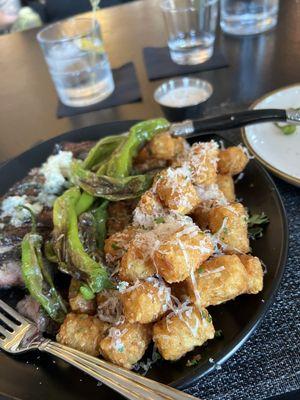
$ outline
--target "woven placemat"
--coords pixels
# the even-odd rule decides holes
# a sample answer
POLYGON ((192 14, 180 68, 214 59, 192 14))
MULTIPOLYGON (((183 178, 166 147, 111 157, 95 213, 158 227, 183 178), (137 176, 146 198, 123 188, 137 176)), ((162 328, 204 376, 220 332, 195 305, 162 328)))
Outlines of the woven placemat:
MULTIPOLYGON (((274 178, 283 200, 286 209, 289 222, 289 235, 290 239, 288 260, 283 278, 275 302, 266 315, 260 326, 241 349, 218 370, 214 371, 200 380, 186 392, 204 400, 261 400, 300 389, 300 348, 299 344, 300 332, 300 189, 290 185, 279 179, 274 178)), ((217 114, 223 112, 237 111, 237 108, 231 105, 226 105, 222 109, 210 110, 210 114, 217 114)), ((239 133, 235 132, 230 132, 227 138, 235 142, 241 141, 239 133)))

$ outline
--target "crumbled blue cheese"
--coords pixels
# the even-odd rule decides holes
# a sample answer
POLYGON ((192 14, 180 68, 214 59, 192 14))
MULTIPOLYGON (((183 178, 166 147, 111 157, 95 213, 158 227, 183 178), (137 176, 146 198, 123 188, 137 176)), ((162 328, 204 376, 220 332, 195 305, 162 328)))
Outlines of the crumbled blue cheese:
POLYGON ((40 173, 45 176, 45 181, 43 189, 45 193, 54 195, 60 193, 68 184, 67 178, 69 177, 70 172, 70 168, 72 161, 72 152, 66 151, 61 151, 56 155, 50 156, 40 169, 40 173))
POLYGON ((53 194, 46 193, 45 191, 41 191, 38 195, 36 199, 37 199, 37 201, 43 205, 44 205, 51 208, 53 206, 55 199, 56 201, 57 196, 53 194))
POLYGON ((26 206, 30 208, 34 214, 38 214, 42 211, 43 207, 40 203, 36 202, 37 203, 30 204, 26 195, 22 196, 10 196, 3 200, 1 207, 2 212, 0 218, 10 217, 10 224, 16 227, 22 226, 25 222, 29 221, 31 217, 29 211, 20 206, 26 206))

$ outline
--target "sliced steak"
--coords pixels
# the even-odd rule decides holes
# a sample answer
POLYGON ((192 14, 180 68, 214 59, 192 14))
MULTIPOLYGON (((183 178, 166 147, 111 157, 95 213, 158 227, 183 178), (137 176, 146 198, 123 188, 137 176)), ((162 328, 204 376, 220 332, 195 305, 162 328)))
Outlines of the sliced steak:
POLYGON ((55 151, 57 152, 60 150, 66 151, 70 151, 72 152, 74 157, 80 159, 85 159, 89 151, 96 143, 96 141, 84 141, 79 143, 73 142, 63 142, 55 146, 55 151))
MULTIPOLYGON (((23 282, 21 272, 21 242, 25 234, 30 231, 31 227, 30 221, 24 223, 18 227, 11 225, 11 219, 9 216, 3 217, 0 216, 0 288, 6 288, 14 286, 23 286, 23 282)), ((38 201, 38 196, 42 191, 45 181, 45 177, 41 175, 38 168, 33 168, 25 178, 20 181, 15 183, 7 192, 4 196, 0 197, 0 202, 11 196, 27 196, 28 202, 32 204, 38 201)), ((44 205, 41 212, 37 215, 37 222, 38 232, 43 236, 44 240, 48 239, 53 229, 52 214, 52 209, 44 205)), ((95 142, 91 141, 85 141, 80 143, 65 142, 55 147, 54 153, 60 150, 71 151, 75 158, 85 158, 88 152, 95 142)))
POLYGON ((40 332, 44 332, 50 334, 54 334, 58 329, 58 325, 48 317, 44 312, 39 304, 30 295, 26 295, 22 300, 18 302, 16 308, 18 312, 36 324, 40 332))

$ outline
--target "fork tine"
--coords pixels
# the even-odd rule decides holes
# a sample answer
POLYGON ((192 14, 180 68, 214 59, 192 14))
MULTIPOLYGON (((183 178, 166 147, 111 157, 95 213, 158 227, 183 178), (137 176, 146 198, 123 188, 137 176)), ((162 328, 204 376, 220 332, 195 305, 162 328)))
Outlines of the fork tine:
POLYGON ((6 304, 6 303, 1 300, 0 301, 0 308, 1 308, 8 314, 13 317, 13 318, 21 323, 23 323, 27 321, 17 312, 12 308, 6 304))
POLYGON ((5 338, 10 334, 12 333, 10 332, 4 328, 4 327, 0 325, 0 332, 5 338))
POLYGON ((19 326, 14 323, 14 322, 9 319, 4 315, 0 312, 0 320, 4 322, 6 325, 14 330, 19 326))

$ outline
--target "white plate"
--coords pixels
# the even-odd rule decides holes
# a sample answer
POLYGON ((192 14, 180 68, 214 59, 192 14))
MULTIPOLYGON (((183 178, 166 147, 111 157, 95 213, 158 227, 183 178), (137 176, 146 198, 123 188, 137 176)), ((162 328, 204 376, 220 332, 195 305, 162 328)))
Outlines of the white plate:
MULTIPOLYGON (((243 139, 248 148, 259 160, 263 164, 275 174, 290 183, 300 187, 300 126, 298 126, 296 132, 290 135, 284 135, 278 127, 273 123, 266 123, 249 126, 243 129, 243 139)), ((267 94, 251 105, 250 109, 279 108, 277 109, 300 108, 300 83, 294 85, 279 89, 267 94)))

